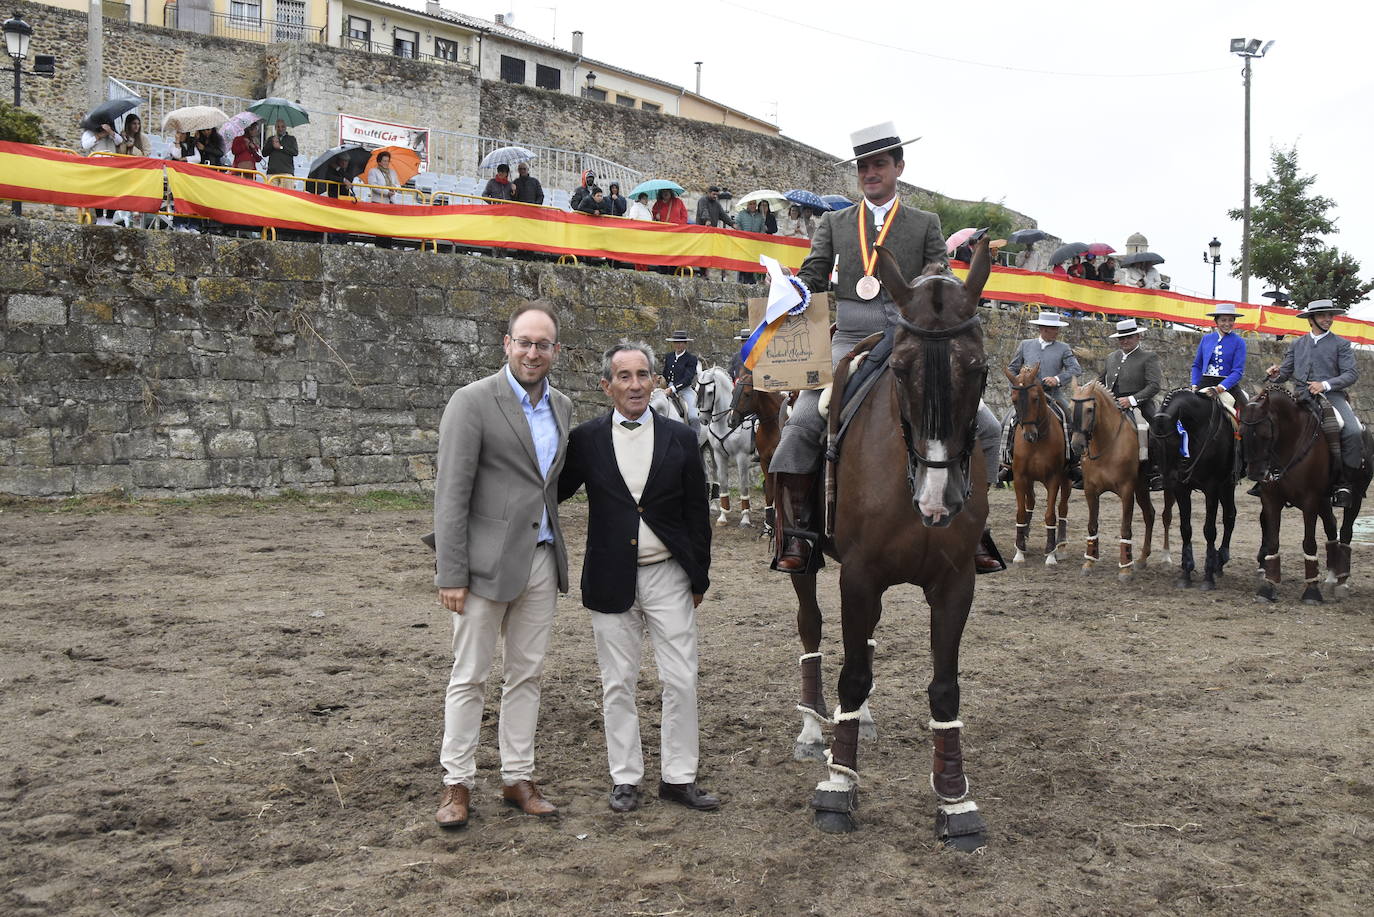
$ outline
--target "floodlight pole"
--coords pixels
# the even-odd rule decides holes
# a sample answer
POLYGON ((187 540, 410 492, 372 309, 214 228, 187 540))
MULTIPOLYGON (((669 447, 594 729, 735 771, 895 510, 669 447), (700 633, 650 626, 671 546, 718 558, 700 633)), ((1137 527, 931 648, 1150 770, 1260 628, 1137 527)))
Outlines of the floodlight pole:
POLYGON ((1250 270, 1251 168, 1250 128, 1251 106, 1251 57, 1247 55, 1244 59, 1244 191, 1241 266, 1241 303, 1249 303, 1248 290, 1250 270))

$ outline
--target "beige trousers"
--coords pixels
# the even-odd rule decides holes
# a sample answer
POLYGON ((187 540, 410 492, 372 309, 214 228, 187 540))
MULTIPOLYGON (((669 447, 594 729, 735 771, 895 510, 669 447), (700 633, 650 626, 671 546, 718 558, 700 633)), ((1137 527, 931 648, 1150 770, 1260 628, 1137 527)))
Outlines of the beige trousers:
POLYGON ((645 770, 635 698, 646 629, 650 637, 662 687, 662 722, 660 732, 660 769, 662 781, 677 784, 695 782, 699 756, 697 689, 697 631, 689 578, 675 559, 639 568, 635 605, 622 614, 591 613, 603 688, 603 716, 612 784, 641 784, 645 770))
POLYGON ((557 573, 554 549, 548 545, 536 548, 526 589, 511 602, 495 602, 469 592, 462 615, 453 614, 452 646, 454 661, 445 698, 445 729, 441 753, 445 784, 463 784, 472 789, 475 781, 475 755, 480 733, 486 682, 499 638, 504 636, 502 693, 499 721, 499 743, 503 784, 533 779, 534 761, 534 739, 540 703, 540 680, 555 613, 557 593, 557 573))

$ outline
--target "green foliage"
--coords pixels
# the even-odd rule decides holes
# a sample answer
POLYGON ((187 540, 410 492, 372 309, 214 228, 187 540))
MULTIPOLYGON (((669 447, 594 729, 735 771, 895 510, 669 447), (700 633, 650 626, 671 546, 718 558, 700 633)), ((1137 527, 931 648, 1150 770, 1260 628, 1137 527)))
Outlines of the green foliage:
POLYGON ((8 103, 0 102, 0 141, 6 141, 38 144, 43 142, 43 131, 41 118, 35 112, 16 108, 8 103))
POLYGON ((947 236, 961 229, 971 227, 978 228, 989 227, 989 238, 1007 238, 1017 227, 1011 212, 999 203, 985 201, 965 202, 937 196, 932 200, 927 208, 940 216, 942 230, 947 236))
POLYGON ((1294 303, 1303 304, 1320 299, 1329 299, 1347 308, 1364 300, 1369 293, 1374 290, 1374 283, 1362 280, 1359 275, 1361 265, 1358 260, 1332 246, 1316 250, 1304 258, 1301 275, 1292 283, 1291 292, 1294 303))

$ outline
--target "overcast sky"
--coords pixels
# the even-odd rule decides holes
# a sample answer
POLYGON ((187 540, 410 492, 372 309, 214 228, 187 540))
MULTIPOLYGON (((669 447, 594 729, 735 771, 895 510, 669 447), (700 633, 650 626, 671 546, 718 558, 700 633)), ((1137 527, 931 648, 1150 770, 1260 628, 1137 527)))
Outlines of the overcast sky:
MULTIPOLYGON (((1241 205, 1243 190, 1243 61, 1227 51, 1233 36, 1276 40, 1267 57, 1255 61, 1252 88, 1252 176, 1260 182, 1268 175, 1270 147, 1297 144, 1302 173, 1318 175, 1315 191, 1335 200, 1338 231, 1329 241, 1362 261, 1364 276, 1374 278, 1374 186, 1365 163, 1374 147, 1370 108, 1374 93, 1374 12, 1359 2, 1174 2, 1062 5, 998 2, 936 4, 874 0, 854 6, 814 0, 695 0, 691 4, 614 0, 561 0, 497 0, 443 0, 445 6, 488 19, 512 11, 516 27, 567 48, 574 28, 584 32, 586 55, 693 88, 696 60, 704 60, 702 94, 778 123, 785 135, 830 152, 848 154, 850 131, 890 119, 903 135, 924 138, 907 148, 906 179, 950 196, 1001 201, 1065 240, 1123 245, 1131 232, 1144 232, 1180 291, 1210 296, 1211 271, 1202 256, 1213 235, 1223 243, 1217 297, 1238 298, 1241 284, 1229 276, 1229 259, 1239 255, 1241 228, 1225 211, 1241 205)), ((1259 303, 1264 283, 1252 279, 1250 299, 1259 303)))

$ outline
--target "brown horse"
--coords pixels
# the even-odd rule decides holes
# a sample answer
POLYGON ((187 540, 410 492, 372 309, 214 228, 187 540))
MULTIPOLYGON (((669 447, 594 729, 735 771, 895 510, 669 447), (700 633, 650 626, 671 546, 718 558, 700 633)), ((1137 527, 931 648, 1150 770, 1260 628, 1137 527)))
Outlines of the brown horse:
POLYGON ((1013 451, 1012 472, 1017 502, 1015 555, 1013 563, 1024 563, 1030 519, 1035 506, 1035 483, 1043 483, 1047 496, 1044 524, 1046 529, 1045 565, 1057 564, 1056 550, 1067 539, 1067 510, 1071 490, 1067 461, 1067 434, 1059 415, 1051 409, 1038 376, 1039 364, 1024 366, 1017 375, 1003 369, 1012 387, 1016 430, 1021 440, 1013 451))
POLYGON ((1140 462, 1137 431, 1133 419, 1120 409, 1109 391, 1097 380, 1076 388, 1072 400, 1071 447, 1082 459, 1084 493, 1088 506, 1087 543, 1082 570, 1087 575, 1099 558, 1099 499, 1105 491, 1117 494, 1121 502, 1119 579, 1132 579, 1134 567, 1144 568, 1150 554, 1155 514, 1152 503, 1144 463, 1140 462), (1139 503, 1145 526, 1144 542, 1138 561, 1132 556, 1132 502, 1139 503))
MULTIPOLYGON (((987 515, 982 452, 975 447, 975 419, 987 371, 977 300, 990 271, 987 240, 979 244, 966 283, 961 283, 941 265, 931 265, 908 285, 891 253, 879 247, 878 275, 897 304, 889 310, 896 334, 889 364, 854 415, 837 460, 833 533, 823 547, 842 564, 839 580, 844 657, 838 685, 839 699, 826 779, 819 784, 812 799, 816 824, 826 833, 856 830, 860 710, 872 687, 871 637, 881 616, 883 595, 889 587, 905 582, 922 587, 930 611, 933 675, 928 691, 935 759, 930 783, 941 804, 937 814, 937 833, 946 845, 969 851, 984 845, 984 823, 969 795, 960 744, 958 661, 960 643, 975 590, 974 555, 987 515)), ((845 369, 836 373, 835 390, 842 393, 845 369)), ((809 583, 814 594, 814 574, 792 577, 809 583)))
MULTIPOLYGON (((1247 476, 1260 483, 1262 540, 1258 558, 1264 578, 1256 593, 1259 599, 1276 603, 1280 581, 1279 533, 1283 507, 1295 506, 1304 514, 1304 603, 1315 604, 1323 601, 1318 574, 1316 522, 1320 517, 1326 536, 1327 582, 1335 584, 1335 595, 1348 594, 1353 526, 1370 480, 1370 465, 1367 461, 1358 479, 1350 482, 1353 500, 1345 510, 1338 535, 1334 512, 1328 500, 1332 459, 1322 433, 1320 416, 1312 398, 1304 396, 1301 402, 1281 386, 1269 385, 1257 398, 1242 409, 1242 444, 1247 463, 1247 476)), ((1367 456, 1374 441, 1366 431, 1365 446, 1367 456)))
POLYGON ((754 388, 752 372, 745 369, 734 383, 728 423, 731 428, 738 428, 751 416, 758 418, 754 431, 754 443, 764 481, 765 501, 765 535, 771 535, 775 521, 774 498, 774 481, 768 472, 770 461, 781 439, 782 426, 784 422, 786 399, 782 393, 762 391, 754 388))

